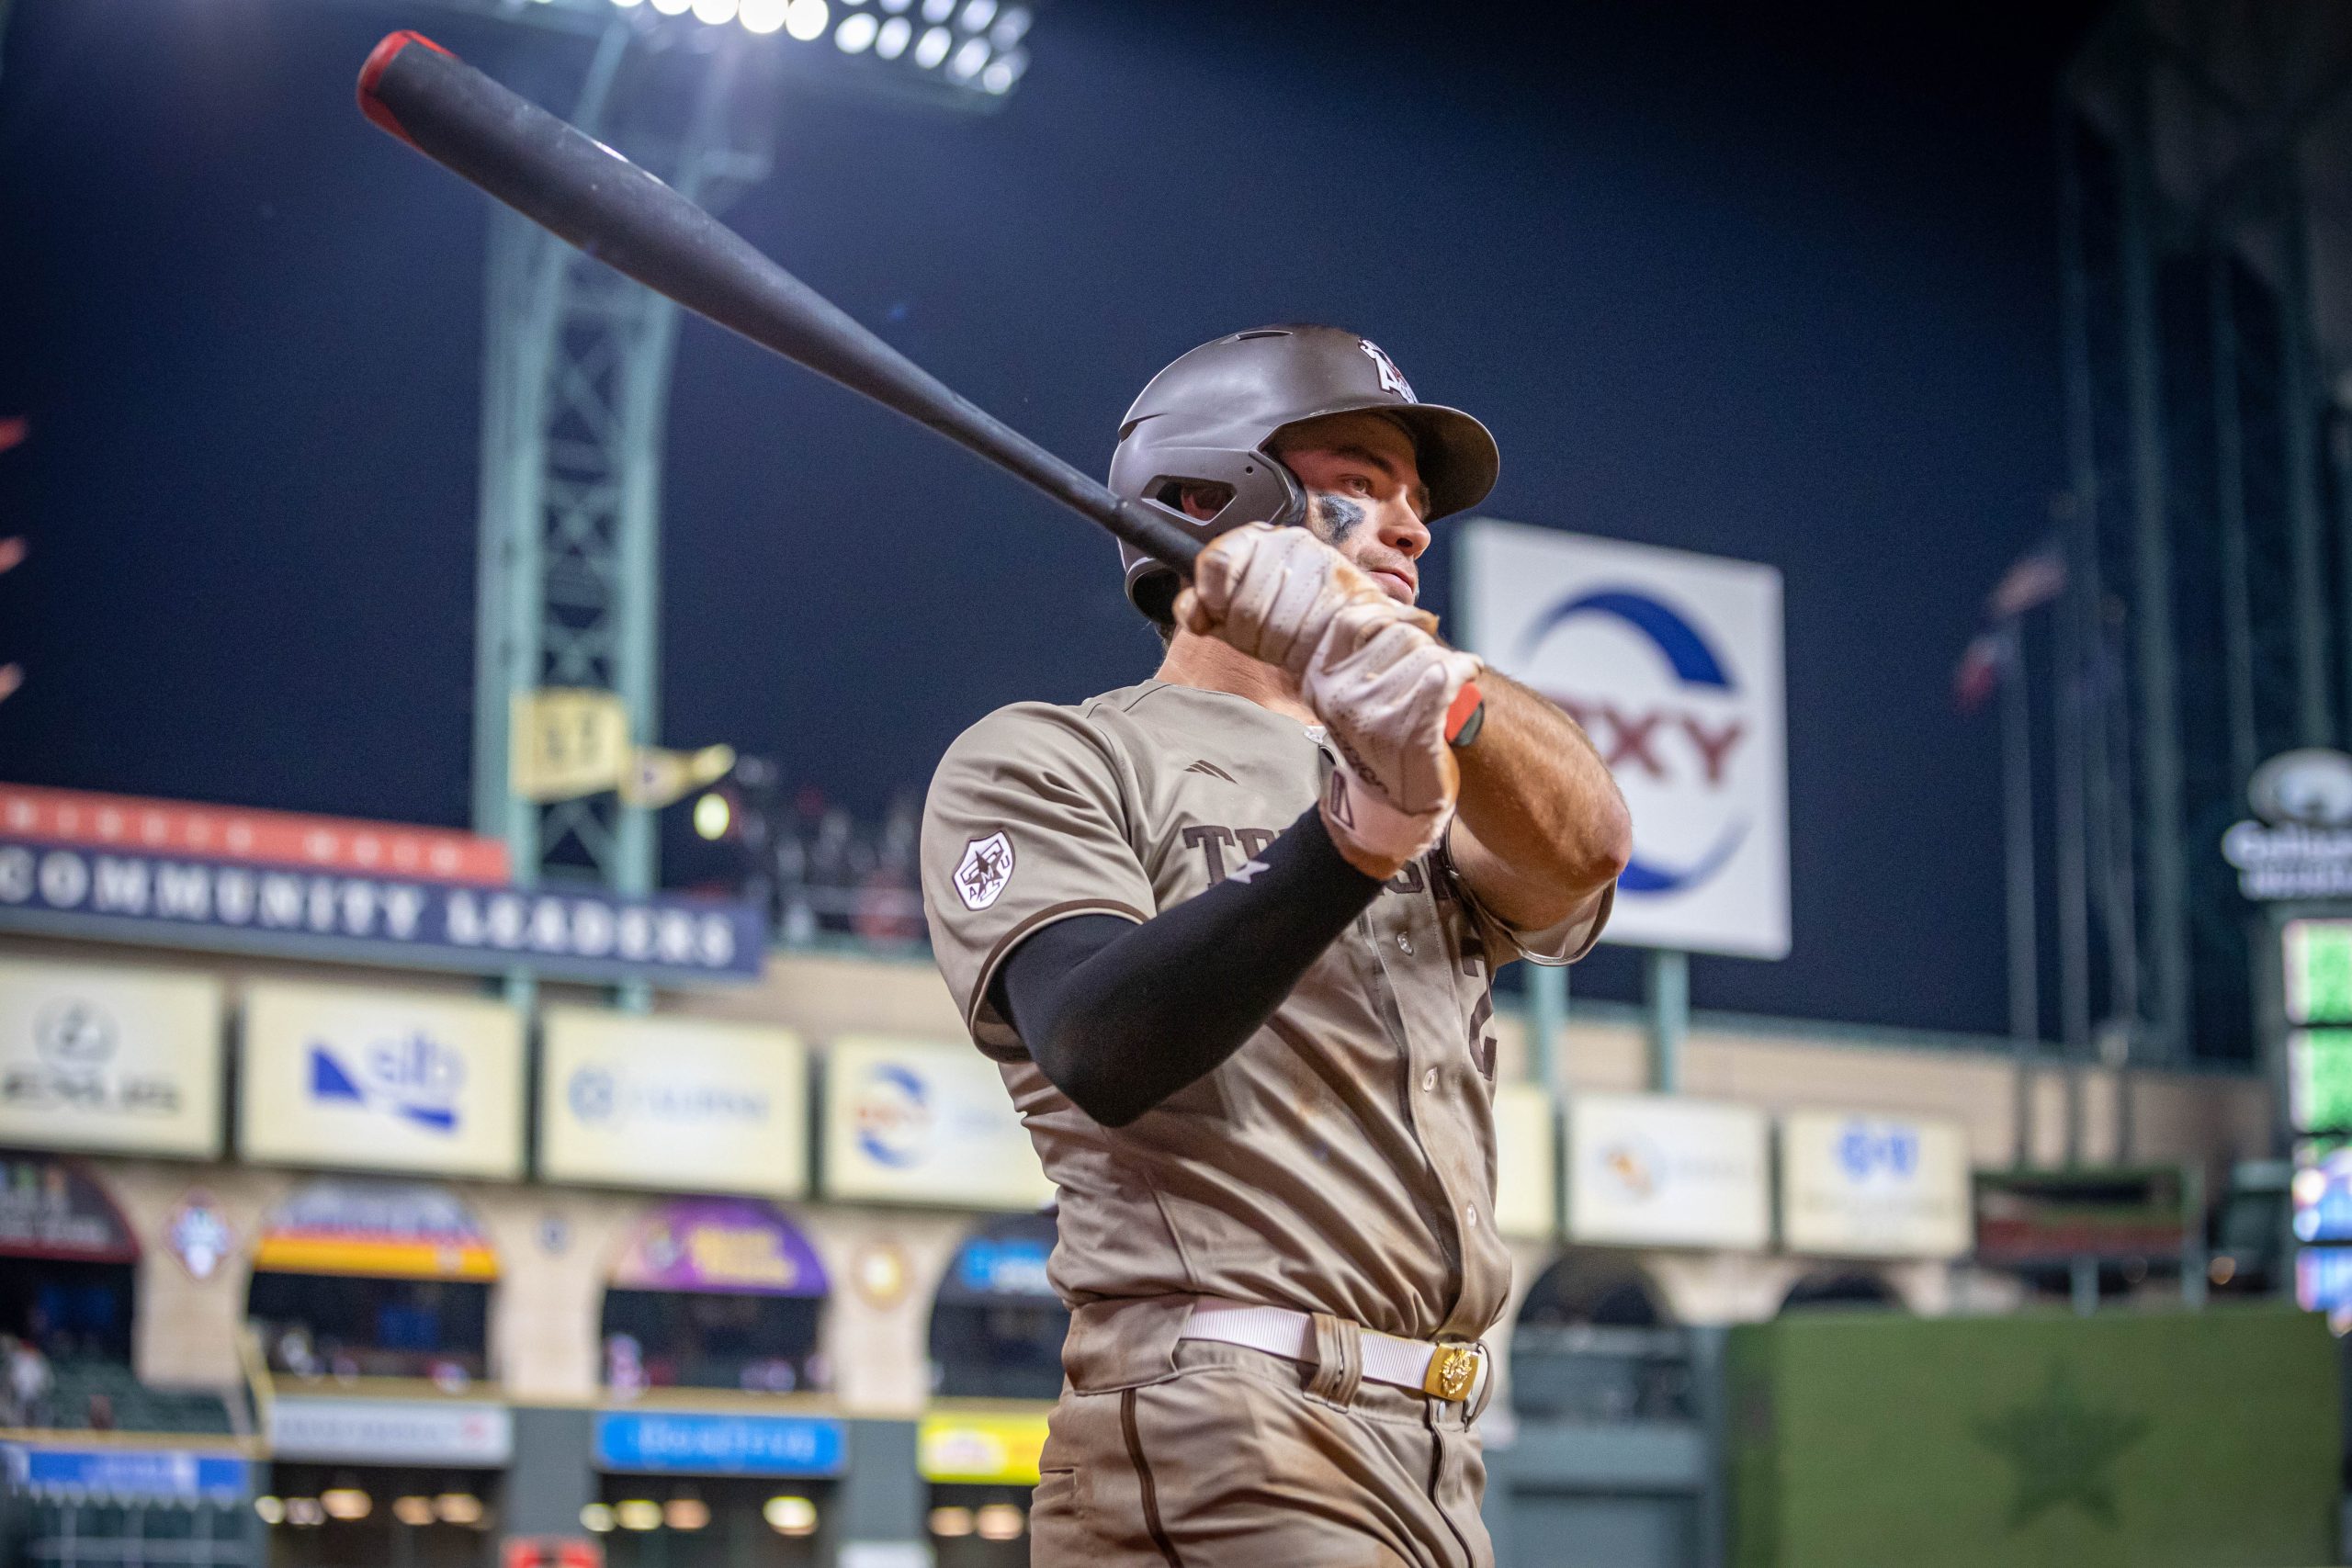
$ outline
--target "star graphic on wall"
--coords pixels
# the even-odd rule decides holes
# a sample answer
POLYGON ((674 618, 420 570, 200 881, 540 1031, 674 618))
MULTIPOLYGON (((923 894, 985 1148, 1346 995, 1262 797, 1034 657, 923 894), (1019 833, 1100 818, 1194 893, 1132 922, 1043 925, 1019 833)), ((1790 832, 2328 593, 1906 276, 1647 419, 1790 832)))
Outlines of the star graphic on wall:
POLYGON ((2018 1488, 2009 1510, 2007 1528, 2014 1531, 2049 1509, 2070 1502, 2109 1529, 2118 1521, 2110 1469, 2122 1454, 2146 1436, 2153 1424, 2148 1418, 2085 1402, 2065 1362, 2053 1362, 2047 1382, 2035 1397, 1973 1425, 1978 1441, 2011 1462, 2018 1488))

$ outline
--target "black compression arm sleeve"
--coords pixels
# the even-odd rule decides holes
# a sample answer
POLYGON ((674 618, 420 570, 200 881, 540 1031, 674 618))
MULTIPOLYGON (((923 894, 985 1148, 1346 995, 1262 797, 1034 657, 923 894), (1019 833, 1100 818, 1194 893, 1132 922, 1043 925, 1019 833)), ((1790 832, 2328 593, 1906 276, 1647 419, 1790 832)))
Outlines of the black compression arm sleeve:
POLYGON ((1377 895, 1382 884, 1351 865, 1332 845, 1317 811, 1310 809, 1253 859, 1266 869, 1229 878, 1140 924, 1106 915, 1078 915, 1045 927, 1023 941, 1003 962, 990 994, 1048 1079, 1103 1126, 1124 1126, 1217 1066, 1263 1025, 1306 970, 1377 895))

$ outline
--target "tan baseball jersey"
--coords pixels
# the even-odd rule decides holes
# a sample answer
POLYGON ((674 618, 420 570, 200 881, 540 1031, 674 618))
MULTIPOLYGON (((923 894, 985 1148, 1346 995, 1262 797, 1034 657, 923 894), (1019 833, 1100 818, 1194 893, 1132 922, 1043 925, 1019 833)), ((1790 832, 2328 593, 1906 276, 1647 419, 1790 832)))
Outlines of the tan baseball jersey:
MULTIPOLYGON (((1510 1261, 1494 1225, 1492 968, 1498 955, 1566 964, 1590 948, 1609 910, 1546 933, 1517 933, 1476 905, 1441 849, 1401 873, 1304 976, 1265 1027, 1216 1070, 1123 1129, 1103 1129, 1048 1083, 988 993, 1000 964, 1023 938, 1050 922, 1086 913, 1143 920, 1229 876, 1250 876, 1252 857, 1315 803, 1326 763, 1313 731, 1244 697, 1152 681, 1069 706, 1023 703, 996 711, 957 739, 941 763, 925 803, 922 877, 935 955, 977 1044, 996 1060, 1060 1199, 1052 1280, 1069 1303, 1156 1295, 1205 1295, 1329 1314, 1395 1336, 1477 1338, 1505 1304, 1510 1261)), ((1102 1051, 1151 1050, 1141 1039, 1100 1041, 1102 1051)))

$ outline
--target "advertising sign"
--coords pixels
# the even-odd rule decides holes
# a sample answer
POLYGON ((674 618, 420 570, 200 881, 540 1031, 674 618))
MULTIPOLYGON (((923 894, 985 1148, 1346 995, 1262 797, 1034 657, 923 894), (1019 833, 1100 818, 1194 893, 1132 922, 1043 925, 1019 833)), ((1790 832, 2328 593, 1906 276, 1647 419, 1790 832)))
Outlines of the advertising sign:
POLYGON ((2255 818, 2233 824, 2222 838, 2223 858, 2238 871, 2241 895, 2253 901, 2342 898, 2352 895, 2352 757, 2328 749, 2303 749, 2275 755, 2254 772, 2246 791, 2255 818))
POLYGON ((539 1170, 545 1179, 627 1187, 798 1197, 808 1189, 808 1066, 799 1037, 783 1029, 576 1008, 545 1010, 539 1101, 539 1170))
POLYGON ((119 1208, 85 1168, 73 1161, 39 1156, 0 1156, 0 1257, 45 1258, 67 1261, 118 1263, 135 1261, 141 1251, 132 1230, 119 1208))
POLYGON ((235 1504, 250 1495, 251 1465, 235 1454, 194 1452, 183 1450, 116 1447, 88 1449, 13 1444, 0 1445, 12 1489, 53 1501, 129 1504, 235 1504))
POLYGON ((238 1107, 238 1145, 244 1157, 256 1162, 512 1178, 522 1173, 523 1025, 520 1014, 501 1003, 459 997, 320 987, 256 984, 246 992, 238 1107))
POLYGON ((1506 1082, 1496 1087, 1494 1103, 1498 1167, 1495 1219, 1498 1230, 1506 1236, 1541 1238, 1554 1235, 1558 1224, 1558 1184, 1556 1177, 1557 1130, 1551 1098, 1544 1086, 1506 1082))
POLYGON ((968 1209, 1027 1210, 1041 1207, 1054 1194, 994 1065, 968 1046, 879 1037, 837 1039, 829 1049, 824 1094, 823 1187, 829 1198, 933 1203, 968 1209))
POLYGON ((221 1082, 222 987, 209 976, 112 967, 0 960, 0 1143, 201 1158, 218 1157, 222 1145, 221 1082))
POLYGON ((797 1226, 771 1203, 752 1198, 693 1198, 670 1201, 658 1206, 636 1229, 615 1268, 611 1283, 617 1288, 672 1292, 823 1296, 830 1287, 821 1262, 797 1226))
POLYGON ((2282 965, 2289 1022, 2292 1024, 2352 1024, 2352 919, 2298 919, 2287 921, 2282 928, 2282 965))
POLYGON ((1972 1200, 1965 1137, 1958 1125, 1942 1122, 1826 1111, 1792 1112, 1781 1121, 1780 1168, 1781 1243, 1790 1251, 1817 1255, 1876 1258, 1953 1258, 1968 1252, 1972 1237, 1972 1200))
POLYGON ((1040 1456, 1047 1433, 1047 1418, 1044 1414, 956 1413, 925 1415, 918 1427, 918 1472, 924 1480, 935 1483, 1035 1486, 1040 1479, 1040 1456))
POLYGON ((1568 1238, 1592 1244, 1762 1249, 1770 1240, 1768 1134, 1765 1114, 1749 1107, 1687 1100, 1678 1096, 1578 1094, 1568 1102, 1568 1238))
POLYGON ((2291 1228, 2298 1240, 2307 1243, 2322 1242, 2332 1243, 2352 1242, 2352 1149, 2335 1147, 2324 1153, 2298 1150, 2297 1168, 2290 1180, 2291 1228))
POLYGON ((662 897, 630 897, 592 889, 546 891, 496 890, 382 874, 359 874, 130 849, 100 852, 0 838, 0 927, 106 940, 488 974, 517 969, 587 980, 719 981, 756 978, 764 954, 765 932, 761 911, 752 903, 662 897))
POLYGON ((503 840, 464 832, 411 825, 0 784, 0 834, 31 841, 269 863, 369 874, 381 874, 501 886, 509 880, 509 857, 503 840))
POLYGON ((487 1280, 499 1275, 498 1255, 465 1204, 451 1191, 433 1184, 348 1179, 322 1179, 299 1189, 267 1217, 254 1258, 255 1269, 386 1278, 487 1280))
POLYGON ((478 1402, 347 1398, 280 1393, 267 1406, 267 1431, 271 1454, 279 1459, 359 1463, 500 1466, 508 1462, 513 1448, 511 1414, 503 1405, 478 1402))
POLYGON ((643 1411, 597 1413, 594 1435, 594 1463, 607 1472, 809 1477, 832 1476, 842 1471, 845 1455, 844 1429, 839 1421, 819 1417, 643 1411))
POLYGON ((961 1245, 944 1271, 934 1299, 936 1305, 1022 1303, 1059 1304, 1049 1277, 1050 1258, 1057 1239, 1055 1218, 1042 1214, 1018 1214, 991 1221, 961 1245))
POLYGON ((2307 1132, 2352 1131, 2352 1029, 2323 1028, 2293 1031, 2288 1037, 2288 1060, 2290 1114, 2296 1130, 2307 1132))
POLYGON ((1466 649, 1562 705, 1585 729, 1624 793, 1634 824, 1634 848, 1603 941, 1776 959, 1789 952, 1790 928, 1781 575, 1770 567, 1481 519, 1460 531, 1455 620, 1466 649))
POLYGON ((2176 1253, 2200 1213, 2196 1183, 2184 1167, 1981 1170, 1974 1175, 1978 1261, 2007 1266, 2063 1264, 2076 1258, 2125 1260, 2176 1253))

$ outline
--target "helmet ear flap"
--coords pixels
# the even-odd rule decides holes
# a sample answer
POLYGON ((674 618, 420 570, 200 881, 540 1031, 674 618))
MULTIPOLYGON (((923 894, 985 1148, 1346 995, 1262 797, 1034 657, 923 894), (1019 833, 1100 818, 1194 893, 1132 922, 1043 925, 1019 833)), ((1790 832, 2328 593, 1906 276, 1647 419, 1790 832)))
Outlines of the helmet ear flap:
MULTIPOLYGON (((1218 448, 1182 448, 1159 452, 1159 471, 1131 494, 1204 542, 1231 529, 1256 522, 1279 526, 1304 525, 1307 515, 1306 492, 1288 468, 1261 451, 1218 448), (1227 486, 1233 494, 1212 518, 1198 519, 1182 508, 1178 492, 1185 483, 1227 486)), ((1165 623, 1182 582, 1172 570, 1123 543, 1121 548, 1131 599, 1152 619, 1165 623)))

